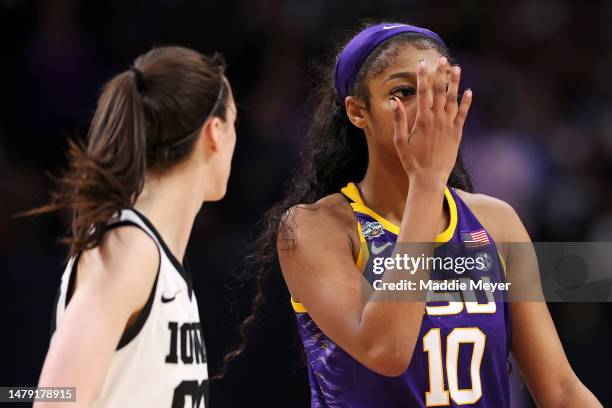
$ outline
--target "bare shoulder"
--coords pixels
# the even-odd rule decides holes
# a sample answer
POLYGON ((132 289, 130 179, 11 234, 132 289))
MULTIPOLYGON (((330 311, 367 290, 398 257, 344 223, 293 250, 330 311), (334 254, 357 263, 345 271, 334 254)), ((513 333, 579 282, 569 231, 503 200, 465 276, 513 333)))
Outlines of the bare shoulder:
POLYGON ((480 193, 472 193, 457 189, 456 191, 459 196, 478 217, 478 215, 509 216, 516 213, 515 212, 511 205, 500 199, 480 193))
POLYGON ((520 218, 512 206, 503 200, 483 194, 475 193, 471 193, 457 189, 456 191, 458 195, 474 214, 487 230, 496 242, 511 242, 524 241, 526 232, 520 218))
POLYGON ((94 292, 103 296, 113 296, 124 301, 128 308, 137 308, 145 304, 157 274, 160 260, 160 255, 157 246, 150 236, 138 227, 132 226, 125 226, 109 230, 99 246, 84 252, 80 258, 77 273, 77 288, 82 287, 90 292, 94 292))
POLYGON ((279 240, 291 240, 307 238, 315 234, 324 237, 336 237, 341 234, 349 234, 349 236, 358 240, 355 217, 349 204, 342 194, 336 193, 324 197, 315 203, 311 204, 299 204, 292 207, 284 214, 279 227, 279 240))

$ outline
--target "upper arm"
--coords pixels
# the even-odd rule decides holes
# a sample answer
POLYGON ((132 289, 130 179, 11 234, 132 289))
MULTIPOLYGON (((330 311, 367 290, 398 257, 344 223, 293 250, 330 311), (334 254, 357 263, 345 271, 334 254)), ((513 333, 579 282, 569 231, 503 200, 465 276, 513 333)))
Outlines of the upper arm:
MULTIPOLYGON (((361 247, 356 228, 355 216, 347 205, 347 212, 320 206, 316 209, 294 208, 286 217, 278 238, 278 254, 284 277, 290 290, 306 308, 310 317, 327 336, 360 363, 379 374, 387 376, 398 376, 406 370, 411 360, 421 324, 425 305, 424 300, 397 302, 381 298, 371 299, 373 288, 357 268, 355 249, 361 247)), ((388 282, 398 281, 404 274, 391 272, 382 279, 388 282)))
POLYGON ((510 305, 512 323, 511 342, 511 349, 518 363, 522 374, 538 406, 557 406, 565 388, 578 381, 568 361, 541 290, 539 268, 536 255, 527 233, 519 217, 513 212, 514 216, 510 220, 509 236, 508 275, 515 288, 515 299, 510 305))
POLYGON ((135 227, 122 227, 110 231, 100 246, 85 253, 80 257, 76 289, 52 338, 39 381, 39 386, 76 386, 79 391, 79 402, 87 403, 95 399, 103 384, 113 354, 130 317, 141 310, 147 302, 155 281, 159 264, 159 253, 155 244, 147 234, 135 227))
POLYGON ((491 199, 484 213, 484 219, 489 221, 487 228, 495 240, 503 249, 506 260, 508 281, 511 282, 510 309, 512 326, 511 335, 511 350, 517 361, 521 372, 538 406, 557 406, 565 391, 577 383, 582 387, 569 364, 542 293, 537 257, 529 235, 518 215, 512 207, 500 200, 491 199))
POLYGON ((365 303, 361 295, 363 279, 355 264, 351 239, 347 232, 346 228, 330 210, 322 207, 315 209, 295 207, 285 217, 283 226, 279 232, 277 245, 279 259, 282 271, 290 291, 306 308, 309 314, 326 335, 348 352, 354 355, 359 353, 355 344, 357 327, 365 303))

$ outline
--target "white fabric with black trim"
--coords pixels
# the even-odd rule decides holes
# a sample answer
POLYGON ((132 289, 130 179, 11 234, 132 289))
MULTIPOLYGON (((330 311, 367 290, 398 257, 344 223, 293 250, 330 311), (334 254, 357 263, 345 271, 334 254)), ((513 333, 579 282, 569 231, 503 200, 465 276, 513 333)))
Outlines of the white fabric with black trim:
MULTIPOLYGON (((156 230, 143 214, 134 209, 124 209, 109 224, 109 229, 130 225, 140 228, 151 237, 159 249, 160 263, 155 283, 146 305, 136 321, 124 332, 115 352, 103 386, 93 407, 206 407, 208 399, 208 381, 207 362, 196 298, 193 292, 189 271, 174 257, 156 230)), ((77 256, 69 260, 61 281, 52 326, 52 333, 60 323, 69 300, 68 293, 72 293, 78 260, 77 256)))

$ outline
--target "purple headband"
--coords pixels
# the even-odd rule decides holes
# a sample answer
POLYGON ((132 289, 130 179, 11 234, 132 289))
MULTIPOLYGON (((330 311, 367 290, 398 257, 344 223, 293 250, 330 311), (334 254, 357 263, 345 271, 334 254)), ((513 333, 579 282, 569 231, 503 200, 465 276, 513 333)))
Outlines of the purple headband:
POLYGON ((350 94, 358 72, 365 60, 374 49, 383 42, 390 38, 403 33, 418 33, 430 38, 443 45, 445 45, 441 37, 437 34, 427 29, 409 25, 396 23, 385 23, 372 26, 360 32, 354 37, 350 41, 343 50, 336 64, 336 88, 343 104, 346 97, 350 94))

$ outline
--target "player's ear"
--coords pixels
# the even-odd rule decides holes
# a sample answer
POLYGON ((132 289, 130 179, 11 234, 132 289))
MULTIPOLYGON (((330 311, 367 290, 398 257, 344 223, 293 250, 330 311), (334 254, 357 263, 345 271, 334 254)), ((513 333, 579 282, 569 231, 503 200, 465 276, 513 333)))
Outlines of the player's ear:
POLYGON ((223 124, 222 120, 214 115, 213 117, 206 121, 200 133, 200 143, 202 143, 206 152, 216 152, 220 149, 221 135, 221 128, 223 124))
POLYGON ((350 96, 345 97, 345 107, 348 117, 352 124, 361 129, 365 128, 367 121, 365 117, 365 110, 366 112, 365 102, 361 99, 356 97, 350 96))

